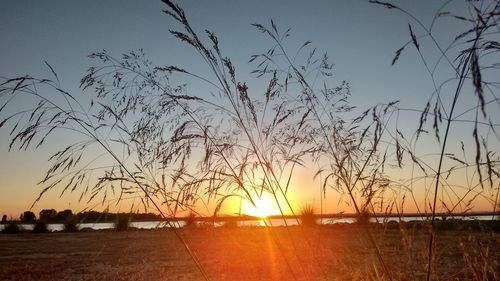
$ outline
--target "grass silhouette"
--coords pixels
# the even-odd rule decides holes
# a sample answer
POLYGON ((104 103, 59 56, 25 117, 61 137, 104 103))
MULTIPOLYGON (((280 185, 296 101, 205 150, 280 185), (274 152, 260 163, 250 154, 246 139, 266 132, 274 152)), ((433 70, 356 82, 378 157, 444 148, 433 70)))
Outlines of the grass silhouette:
POLYGON ((300 211, 300 222, 302 226, 309 226, 307 227, 315 226, 318 224, 316 220, 314 209, 311 205, 305 205, 300 211))
MULTIPOLYGON (((238 79, 238 69, 224 52, 214 31, 199 33, 191 24, 182 7, 168 0, 164 0, 165 12, 174 25, 169 33, 194 51, 211 73, 204 74, 176 65, 158 66, 148 60, 143 50, 132 51, 116 57, 105 51, 95 52, 89 55, 94 64, 81 80, 80 88, 90 93, 92 100, 89 105, 62 88, 56 71, 47 63, 52 79, 25 76, 2 80, 0 84, 0 111, 16 98, 26 96, 34 102, 31 109, 4 117, 0 126, 11 125, 9 150, 42 146, 48 137, 62 130, 71 130, 82 138, 60 149, 49 158, 51 165, 40 183, 44 187, 35 203, 48 191, 59 187, 62 195, 67 192, 80 192, 80 201, 100 202, 104 205, 137 198, 145 209, 155 209, 181 244, 185 253, 204 280, 223 276, 208 260, 209 255, 235 258, 245 253, 245 248, 214 238, 216 247, 206 251, 195 249, 214 246, 202 245, 200 235, 210 233, 212 228, 177 227, 173 221, 186 212, 191 211, 185 219, 186 226, 196 225, 195 206, 210 206, 215 220, 227 202, 234 200, 258 207, 256 200, 266 196, 272 197, 281 214, 286 228, 239 228, 233 220, 214 232, 236 235, 241 243, 254 242, 283 264, 276 276, 292 280, 328 279, 331 275, 326 267, 315 268, 315 264, 332 260, 329 252, 308 237, 327 230, 327 226, 317 227, 315 211, 310 204, 297 212, 290 199, 292 180, 298 167, 317 167, 315 177, 320 179, 322 194, 335 192, 351 206, 356 215, 357 223, 349 227, 349 234, 360 238, 347 246, 368 250, 337 258, 342 274, 354 278, 373 280, 423 279, 462 278, 481 280, 498 277, 490 261, 495 258, 490 249, 470 238, 460 252, 465 262, 460 272, 441 271, 436 263, 441 253, 436 235, 456 227, 452 221, 437 222, 436 215, 440 204, 449 214, 469 211, 477 197, 486 197, 487 192, 495 193, 494 210, 498 204, 498 127, 494 114, 498 104, 497 81, 488 82, 483 77, 497 69, 495 54, 500 50, 497 36, 499 7, 495 2, 482 6, 469 1, 470 18, 445 12, 446 4, 441 7, 429 28, 409 12, 393 4, 379 1, 370 2, 402 13, 410 19, 407 42, 397 50, 391 64, 396 64, 407 48, 415 48, 433 84, 434 92, 421 110, 400 108, 398 101, 389 101, 360 111, 350 103, 350 88, 347 82, 333 80, 333 65, 326 54, 319 54, 308 40, 295 50, 286 46, 291 30, 283 30, 272 20, 267 24, 252 25, 270 41, 269 49, 251 56, 249 63, 256 68, 251 72, 267 87, 263 93, 254 93, 252 85, 238 79), (472 24, 471 28, 456 36, 446 48, 440 45, 432 32, 435 21, 443 16, 472 24), (408 224, 403 222, 371 224, 369 219, 378 213, 403 215, 406 195, 421 215, 430 217, 428 223, 408 224), (472 124, 473 158, 462 142, 462 156, 449 152, 451 132, 455 123, 472 124), (436 163, 419 154, 417 144, 429 136, 437 141, 436 163), (409 136, 398 124, 398 114, 416 112, 419 125, 409 136), (475 106, 469 107, 459 106, 466 82, 472 82, 475 106), (456 186, 448 182, 449 177, 472 170, 473 176, 464 186, 456 186), (190 91, 186 84, 174 82, 183 79, 189 82, 203 83, 213 96, 190 91), (426 191, 423 208, 415 197, 417 184, 426 181, 433 183, 426 191), (386 171, 392 169, 411 169, 411 178, 399 180, 390 177, 386 171), (440 55, 434 66, 426 56, 424 36, 440 55), (440 81, 439 66, 443 61, 454 77, 440 81), (284 216, 289 212, 301 227, 290 227, 284 216), (387 244, 401 249, 402 264, 387 244), (456 83, 451 94, 444 91, 448 83, 456 83), (91 157, 97 149, 104 155, 98 160, 91 157), (224 253, 228 248, 235 249, 235 253, 224 253), (359 257, 370 257, 359 263, 359 257), (263 235, 255 238, 247 233, 263 235)), ((129 217, 120 217, 114 228, 120 232, 129 229, 129 217)), ((250 270, 245 263, 235 266, 242 272, 250 270)), ((15 226, 8 224, 3 231, 15 233, 15 226)), ((261 256, 253 252, 249 255, 256 264, 261 256)), ((77 229, 68 221, 67 229, 77 229)))

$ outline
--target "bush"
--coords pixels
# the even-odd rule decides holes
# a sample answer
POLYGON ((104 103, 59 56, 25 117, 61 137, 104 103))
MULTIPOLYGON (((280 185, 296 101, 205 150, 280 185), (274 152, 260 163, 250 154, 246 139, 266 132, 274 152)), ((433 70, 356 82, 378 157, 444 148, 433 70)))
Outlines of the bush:
POLYGON ((17 222, 11 221, 10 220, 2 231, 3 233, 12 234, 20 233, 21 229, 17 222))
POLYGON ((491 231, 495 232, 500 233, 500 220, 497 219, 497 220, 490 221, 489 224, 491 231))
POLYGON ((360 212, 356 217, 356 223, 360 225, 368 225, 370 221, 370 216, 371 216, 368 210, 364 209, 360 211, 360 212))
POLYGON ((388 221, 386 225, 387 229, 389 229, 396 230, 400 228, 400 226, 404 226, 404 221, 398 222, 393 220, 389 220, 391 221, 388 221))
POLYGON ((300 212, 300 222, 302 226, 316 226, 317 224, 316 218, 314 213, 314 209, 311 205, 307 205, 303 207, 300 212))
POLYGON ((45 233, 49 232, 46 221, 41 220, 37 220, 35 223, 33 230, 33 233, 45 233))
POLYGON ((130 225, 130 220, 128 216, 126 217, 118 217, 118 218, 115 224, 115 230, 118 231, 126 231, 129 229, 130 225))
POLYGON ((64 222, 63 227, 63 231, 66 232, 75 232, 79 231, 78 226, 78 225, 75 219, 68 219, 64 222))
POLYGON ((184 220, 184 227, 193 227, 197 226, 197 217, 196 213, 192 212, 190 212, 186 218, 184 220))

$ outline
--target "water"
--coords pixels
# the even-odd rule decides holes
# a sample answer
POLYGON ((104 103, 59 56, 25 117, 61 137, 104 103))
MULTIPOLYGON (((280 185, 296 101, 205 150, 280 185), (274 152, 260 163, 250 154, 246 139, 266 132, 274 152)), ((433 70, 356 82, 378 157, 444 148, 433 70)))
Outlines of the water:
MULTIPOLYGON (((160 221, 151 221, 147 222, 131 222, 129 227, 134 227, 140 229, 152 229, 165 227, 169 227, 166 222, 160 221)), ((112 229, 115 227, 115 223, 81 223, 77 225, 79 229, 91 229, 95 230, 112 229)), ((52 232, 57 231, 64 231, 64 225, 59 223, 51 223, 47 225, 47 229, 52 232)), ((31 231, 34 227, 34 224, 26 224, 22 223, 17 225, 23 230, 31 231)), ((183 221, 174 223, 174 227, 180 228, 186 224, 183 221)), ((0 224, 0 231, 5 228, 5 224, 0 224)))
MULTIPOLYGON (((255 220, 239 221, 237 226, 264 226, 266 225, 275 227, 284 226, 292 226, 297 225, 301 222, 299 220, 292 218, 275 218, 271 219, 267 219, 264 223, 264 220, 255 220)), ((370 218, 370 222, 391 222, 389 221, 399 222, 400 220, 404 222, 417 221, 423 221, 430 220, 430 217, 422 216, 409 216, 400 218, 396 217, 374 217, 370 218)), ((356 218, 322 218, 315 221, 319 224, 327 225, 343 223, 354 223, 356 218)), ((476 220, 492 220, 492 215, 470 216, 456 215, 454 216, 447 216, 447 219, 476 220)), ((437 219, 441 219, 439 216, 437 219)))
MULTIPOLYGON (((275 227, 284 226, 295 226, 299 224, 299 220, 292 218, 275 218, 271 219, 267 219, 265 223, 263 220, 252 220, 238 221, 237 226, 264 226, 266 225, 275 227)), ((135 228, 142 229, 168 228, 172 227, 179 228, 185 225, 185 221, 173 222, 171 226, 162 221, 150 221, 148 222, 131 222, 130 226, 135 228)), ((390 221, 399 222, 400 219, 405 222, 414 221, 424 221, 429 219, 429 217, 421 216, 410 216, 401 218, 395 217, 376 217, 370 218, 370 222, 388 222, 390 221)), ((81 223, 77 225, 80 230, 86 228, 95 230, 112 229, 114 228, 114 223, 81 223)), ((355 222, 355 218, 323 218, 315 220, 317 223, 326 225, 342 223, 351 223, 355 222)), ((478 220, 492 220, 492 215, 470 216, 457 215, 455 216, 448 216, 447 219, 478 220)), ((48 224, 47 227, 49 231, 63 231, 64 227, 63 224, 48 224)), ((28 231, 33 230, 34 224, 19 224, 19 227, 28 231)), ((0 231, 4 229, 5 225, 0 223, 0 231)), ((224 223, 216 223, 216 226, 222 226, 224 223)), ((201 225, 203 222, 197 222, 201 225)))

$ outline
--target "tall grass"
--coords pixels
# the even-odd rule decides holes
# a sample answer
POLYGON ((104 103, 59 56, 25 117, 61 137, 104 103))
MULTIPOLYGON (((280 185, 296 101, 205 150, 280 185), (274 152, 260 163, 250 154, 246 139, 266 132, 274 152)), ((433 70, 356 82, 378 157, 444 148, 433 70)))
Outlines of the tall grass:
MULTIPOLYGON (((81 89, 94 91, 89 104, 84 104, 72 94, 62 89, 55 70, 47 63, 53 79, 38 79, 27 76, 6 80, 0 90, 13 96, 28 95, 38 101, 34 108, 9 116, 5 120, 13 123, 11 148, 24 149, 31 145, 38 147, 56 130, 76 131, 84 140, 70 145, 51 156, 52 166, 41 183, 45 186, 39 196, 59 185, 62 193, 80 190, 82 200, 107 202, 109 196, 116 196, 118 201, 131 197, 139 197, 145 209, 151 204, 167 219, 198 204, 215 200, 214 216, 218 214, 227 200, 245 200, 256 206, 255 200, 269 193, 273 197, 282 214, 290 212, 300 221, 289 199, 290 184, 296 168, 312 160, 320 167, 317 175, 324 176, 323 191, 330 187, 347 196, 358 214, 371 207, 374 199, 389 185, 383 173, 384 158, 379 149, 387 120, 395 103, 375 106, 361 113, 348 122, 347 117, 354 108, 349 103, 350 90, 347 81, 336 82, 332 77, 333 67, 326 54, 318 55, 308 40, 291 56, 285 46, 290 30, 281 31, 271 19, 269 27, 254 23, 255 28, 269 38, 272 46, 269 50, 251 57, 250 62, 256 65, 254 72, 258 79, 265 79, 268 86, 264 93, 253 93, 245 81, 238 80, 237 68, 225 55, 214 32, 206 31, 206 37, 199 35, 191 25, 181 7, 165 0, 166 12, 181 30, 170 30, 171 34, 194 49, 210 72, 206 76, 179 66, 154 66, 141 50, 129 52, 116 59, 105 51, 93 53, 88 57, 97 60, 97 65, 90 68, 81 81, 81 89), (176 85, 171 82, 179 76, 205 83, 216 95, 189 93, 185 84, 176 85), (108 158, 96 160, 89 156, 96 147, 108 158), (54 100, 41 90, 45 88, 60 95, 60 99, 54 100), (322 82, 318 91, 316 84, 322 82)), ((179 237, 196 262, 196 258, 180 233, 179 237)), ((372 242, 380 261, 384 264, 376 244, 372 242)), ((5 99, 4 106, 13 101, 5 99)))
MULTIPOLYGON (((499 45, 498 31, 498 18, 500 6, 497 1, 464 1, 462 13, 450 4, 458 1, 447 1, 440 7, 430 25, 426 25, 410 12, 390 3, 377 1, 370 2, 404 13, 418 28, 420 34, 409 24, 409 41, 396 51, 392 64, 396 63, 404 49, 411 45, 416 50, 434 86, 434 92, 421 112, 419 126, 414 135, 416 144, 421 136, 432 132, 440 147, 437 163, 429 163, 415 156, 415 144, 403 150, 410 154, 415 164, 424 171, 425 177, 433 177, 433 186, 428 203, 431 216, 429 241, 427 257, 427 280, 431 280, 434 272, 439 271, 433 267, 436 243, 436 214, 439 202, 446 211, 450 212, 468 211, 473 205, 476 198, 491 193, 493 212, 498 202, 498 166, 498 162, 494 157, 499 138, 496 130, 498 126, 494 113, 498 108, 497 66, 499 45), (455 24, 463 26, 463 30, 448 42, 444 44, 436 36, 435 25, 446 19, 455 21, 455 24), (461 157, 452 152, 451 145, 457 145, 456 140, 450 140, 451 131, 456 127, 463 128, 466 123, 472 124, 469 141, 463 134, 463 139, 458 140, 463 155, 461 157), (467 178, 467 186, 453 186, 448 183, 450 176, 470 169, 474 169, 472 179, 467 178), (434 49, 439 59, 434 60, 424 48, 434 49), (472 143, 474 153, 465 148, 468 143, 472 143), (430 44, 424 46, 421 39, 429 39, 430 44), (444 73, 450 73, 451 77, 441 80, 444 73), (472 107, 464 106, 467 102, 476 102, 472 107), (454 84, 452 90, 447 93, 448 84, 454 84), (427 167, 435 172, 431 174, 425 173, 427 167), (473 162, 466 159, 473 154, 473 162), (454 164, 444 164, 450 159, 454 164), (432 122, 432 129, 427 129, 430 122, 432 122), (470 83, 471 87, 467 87, 466 83, 470 83)), ((468 254, 464 251, 464 257, 468 260, 468 254)))
MULTIPOLYGON (((62 89, 57 74, 48 63, 48 68, 53 75, 53 79, 39 79, 28 76, 5 80, 2 84, 3 108, 19 96, 27 95, 38 102, 33 108, 8 116, 1 124, 12 122, 12 141, 9 148, 23 149, 31 146, 40 147, 50 135, 57 131, 72 131, 84 139, 62 149, 48 159, 53 163, 40 183, 45 186, 37 200, 49 190, 60 185, 62 193, 80 190, 80 199, 91 201, 101 199, 104 205, 112 195, 119 201, 138 196, 145 209, 152 205, 167 219, 193 206, 200 200, 216 200, 215 216, 227 200, 232 197, 251 202, 265 193, 271 194, 283 212, 280 199, 285 201, 288 208, 293 212, 286 195, 290 183, 283 184, 281 179, 290 179, 296 165, 301 165, 301 158, 314 151, 312 144, 306 149, 294 149, 299 145, 306 146, 304 127, 291 126, 287 121, 299 114, 307 116, 305 108, 296 108, 291 101, 282 102, 278 97, 281 90, 275 79, 270 79, 264 104, 252 100, 245 82, 237 81, 236 73, 230 59, 222 55, 217 37, 208 31, 208 48, 191 27, 182 8, 166 0, 167 12, 187 32, 171 31, 173 35, 194 48, 199 53, 214 77, 213 81, 176 66, 154 67, 141 50, 130 52, 117 59, 104 51, 91 54, 90 58, 98 60, 100 64, 89 69, 79 85, 83 90, 92 89, 96 92, 89 104, 84 104, 72 94, 62 89), (171 74, 182 74, 205 82, 220 94, 212 98, 186 93, 186 86, 170 84, 171 74), (91 157, 96 148, 103 152, 104 157, 97 159, 91 157), (192 169, 188 164, 193 161, 198 162, 197 169, 192 169), (52 90, 60 96, 54 100, 49 94, 52 90), (201 159, 192 159, 201 154, 201 159)), ((180 233, 179 237, 206 279, 208 277, 180 233)))
MULTIPOLYGON (((298 126, 304 126, 310 129, 306 134, 312 138, 308 140, 316 146, 311 158, 320 166, 315 176, 323 178, 322 187, 324 194, 328 189, 332 189, 343 195, 347 195, 349 203, 358 215, 368 211, 372 211, 375 202, 385 191, 389 185, 390 181, 384 173, 384 166, 389 164, 386 155, 391 153, 389 147, 381 147, 381 143, 393 141, 385 139, 387 125, 396 109, 397 101, 377 105, 357 114, 352 112, 353 108, 348 102, 350 92, 348 83, 344 81, 337 87, 329 88, 324 80, 323 88, 318 89, 317 83, 306 78, 317 71, 317 77, 328 78, 332 76, 333 65, 328 62, 327 54, 317 57, 316 49, 312 48, 307 56, 304 65, 297 61, 300 51, 306 50, 311 42, 305 42, 295 56, 290 56, 283 39, 290 37, 287 31, 281 35, 272 21, 270 28, 256 23, 256 28, 270 38, 274 45, 271 49, 264 53, 252 56, 251 61, 256 61, 259 67, 254 71, 259 75, 282 73, 281 83, 286 89, 291 88, 295 85, 295 90, 301 93, 300 106, 305 108, 306 112, 298 126), (280 64, 280 57, 284 58, 280 64)), ((365 227, 364 231, 380 262, 383 272, 387 278, 392 279, 369 229, 365 227)), ((401 158, 395 161, 400 164, 401 158)))
MULTIPOLYGON (((286 46, 291 30, 282 30, 273 22, 252 25, 270 41, 269 49, 251 56, 249 63, 255 66, 253 74, 268 86, 263 93, 255 93, 251 84, 240 80, 236 66, 224 53, 221 42, 214 32, 199 33, 190 23, 184 10, 172 1, 164 0, 166 13, 172 21, 171 35, 191 48, 207 71, 190 70, 178 65, 157 66, 139 49, 115 57, 104 50, 88 55, 95 63, 82 78, 80 86, 89 96, 85 99, 63 89, 56 71, 46 62, 52 78, 42 79, 26 76, 3 80, 0 86, 0 111, 23 96, 29 96, 34 103, 26 109, 8 116, 0 122, 0 127, 9 124, 12 140, 8 149, 39 148, 57 132, 71 132, 81 138, 50 156, 51 166, 40 183, 44 187, 35 203, 49 190, 59 187, 62 195, 67 192, 80 192, 80 200, 89 202, 100 201, 103 205, 135 199, 145 209, 155 208, 166 221, 184 212, 204 206, 216 217, 230 200, 244 201, 257 206, 255 201, 264 196, 271 195, 282 215, 289 212, 304 225, 314 225, 314 209, 307 207, 297 214, 289 198, 296 169, 302 166, 317 166, 316 177, 321 179, 323 197, 333 190, 356 211, 360 234, 376 258, 367 274, 378 279, 394 279, 373 229, 367 222, 369 217, 377 212, 403 212, 406 193, 410 195, 417 209, 421 208, 414 194, 413 184, 427 178, 434 180, 429 209, 431 217, 426 279, 431 279, 435 241, 435 217, 439 199, 450 212, 470 208, 487 184, 493 191, 499 175, 496 150, 489 145, 489 139, 499 138, 495 130, 498 125, 486 117, 489 109, 498 103, 496 82, 488 83, 481 78, 486 69, 496 69, 496 65, 484 66, 479 63, 499 49, 497 41, 486 39, 497 35, 488 31, 498 27, 498 4, 479 7, 469 3, 474 16, 464 20, 473 23, 473 29, 459 35, 446 49, 440 46, 429 28, 403 9, 389 3, 370 1, 388 8, 401 11, 418 24, 425 34, 417 37, 415 27, 409 26, 409 41, 397 51, 392 63, 396 63, 405 48, 413 45, 429 73, 435 92, 420 113, 420 123, 411 138, 398 128, 391 128, 399 113, 409 111, 400 107, 396 100, 359 111, 350 103, 350 87, 346 81, 336 81, 327 55, 318 53, 308 40, 292 51, 286 46), (472 137, 476 152, 474 161, 463 159, 447 151, 452 124, 470 112, 474 113, 472 137), (430 37, 440 55, 437 64, 444 60, 456 76, 456 86, 451 99, 445 99, 433 68, 421 50, 421 36, 430 37), (470 168, 472 163, 476 184, 469 183, 464 194, 449 188, 454 200, 438 196, 450 175, 470 168), (440 145, 437 167, 417 154, 416 145, 431 130, 440 145), (458 113, 455 109, 467 80, 472 80, 478 105, 458 113), (407 182, 398 182, 388 176, 389 167, 408 167, 422 171, 422 176, 413 175, 407 182), (188 83, 204 84, 208 92, 192 92, 188 83), (449 52, 464 44, 455 61, 449 52), (445 172, 445 159, 457 162, 445 172), (426 128, 428 120, 433 119, 432 129, 426 128)), ((181 228, 171 227, 206 281, 210 279, 194 250, 190 248, 181 228)), ((295 279, 310 278, 304 268, 288 267, 295 279)), ((409 249, 415 230, 400 228, 409 249)), ((450 16, 440 10, 435 18, 450 16)), ((186 220, 187 225, 196 218, 190 216, 186 220)), ((272 235, 275 244, 280 245, 279 239, 272 235)), ((300 253, 294 251, 295 258, 300 260, 300 253)), ((494 206, 498 205, 498 187, 494 206)))
POLYGON ((309 226, 307 227, 313 226, 317 226, 318 224, 316 220, 315 212, 313 207, 310 205, 305 205, 300 211, 300 216, 299 214, 300 220, 300 222, 302 226, 309 226))

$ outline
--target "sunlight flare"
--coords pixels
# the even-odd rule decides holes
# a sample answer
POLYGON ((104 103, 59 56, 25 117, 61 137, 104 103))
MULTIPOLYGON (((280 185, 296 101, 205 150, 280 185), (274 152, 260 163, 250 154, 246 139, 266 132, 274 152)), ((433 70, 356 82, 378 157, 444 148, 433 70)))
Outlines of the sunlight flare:
POLYGON ((266 218, 273 215, 280 215, 280 210, 275 200, 271 194, 266 193, 259 197, 256 196, 252 198, 255 204, 255 205, 248 200, 244 201, 242 205, 242 213, 246 215, 253 216, 261 218, 266 218))

